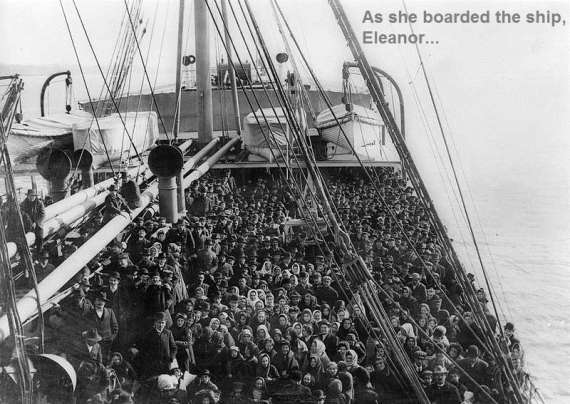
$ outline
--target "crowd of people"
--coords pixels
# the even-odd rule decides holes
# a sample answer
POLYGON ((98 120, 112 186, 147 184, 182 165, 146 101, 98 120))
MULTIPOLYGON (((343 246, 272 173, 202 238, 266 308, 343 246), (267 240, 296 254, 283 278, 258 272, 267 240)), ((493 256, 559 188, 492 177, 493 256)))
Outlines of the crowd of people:
MULTIPOLYGON (((395 347, 379 336, 380 326, 367 315, 368 305, 354 294, 355 288, 343 276, 328 235, 313 232, 314 225, 303 225, 303 208, 277 173, 257 172, 246 180, 211 172, 192 185, 186 196, 187 215, 170 226, 158 213, 137 217, 121 237, 114 240, 76 277, 72 296, 46 314, 46 352, 62 355, 74 366, 78 376, 76 402, 151 403, 414 403, 413 391, 395 362, 395 347)), ((354 247, 370 268, 384 306, 400 343, 408 356, 431 403, 446 404, 501 402, 505 383, 485 347, 482 332, 462 297, 462 290, 417 196, 396 169, 376 168, 377 185, 363 178, 358 168, 324 173, 330 194, 354 247), (376 197, 378 185, 384 201, 376 197)), ((522 373, 523 354, 512 323, 506 323, 501 344, 515 371, 522 373)), ((38 271, 43 277, 76 249, 70 242, 59 254, 46 250, 39 256, 38 271)), ((74 243, 90 237, 122 201, 116 193, 111 205, 74 243)), ((477 295, 483 310, 489 312, 482 288, 477 295)), ((487 319, 494 329, 497 321, 489 313, 487 319)))

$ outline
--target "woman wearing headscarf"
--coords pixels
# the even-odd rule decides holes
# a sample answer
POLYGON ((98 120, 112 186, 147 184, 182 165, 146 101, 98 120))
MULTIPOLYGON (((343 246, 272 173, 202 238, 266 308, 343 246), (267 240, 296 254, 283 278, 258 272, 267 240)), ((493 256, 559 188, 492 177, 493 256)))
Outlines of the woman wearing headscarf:
POLYGON ((271 358, 269 354, 265 353, 261 353, 259 356, 258 361, 255 368, 255 377, 262 377, 266 381, 272 381, 279 378, 279 372, 275 366, 271 362, 271 358))
POLYGON ((229 347, 235 345, 235 341, 233 337, 229 331, 227 326, 225 325, 220 325, 219 328, 219 332, 222 334, 224 343, 226 347, 229 347))
POLYGON ((268 330, 270 327, 270 322, 268 321, 267 314, 265 310, 260 310, 255 313, 255 315, 251 317, 250 324, 252 328, 252 329, 257 330, 257 329, 260 325, 264 325, 268 330))
POLYGON ((275 344, 272 338, 268 338, 264 341, 263 346, 260 350, 260 353, 267 354, 271 360, 272 360, 277 352, 275 349, 275 344))
POLYGON ((315 337, 312 341, 309 352, 309 356, 316 356, 321 362, 324 369, 325 369, 331 361, 326 352, 326 347, 323 341, 315 337))
POLYGON ((263 377, 257 377, 254 381, 253 385, 249 394, 249 398, 251 402, 265 404, 270 404, 270 398, 269 394, 267 390, 266 381, 263 377))
POLYGON ((280 348, 274 358, 273 363, 279 372, 281 378, 289 378, 290 372, 294 369, 299 369, 299 365, 292 351, 289 342, 285 340, 286 341, 282 341, 280 348))
POLYGON ((236 314, 236 322, 234 326, 230 329, 230 332, 235 340, 239 340, 239 336, 244 329, 248 329, 252 328, 248 325, 248 317, 246 313, 247 312, 241 311, 237 313, 236 314))
POLYGON ((365 368, 359 365, 358 360, 358 354, 352 349, 348 349, 346 356, 346 364, 347 370, 353 377, 353 385, 355 390, 363 386, 369 381, 368 373, 365 368))
POLYGON ((259 299, 258 297, 257 290, 255 289, 250 289, 247 293, 247 301, 246 299, 247 305, 248 305, 253 308, 255 307, 255 303, 260 300, 259 299))
POLYGON ((326 303, 324 303, 320 306, 320 310, 322 315, 322 319, 324 319, 328 321, 331 321, 331 317, 332 318, 330 305, 326 303))
POLYGON ((193 335, 191 329, 187 325, 187 316, 182 313, 177 313, 175 317, 175 321, 171 329, 177 348, 176 358, 180 369, 183 373, 190 370, 190 366, 196 364, 195 360, 193 346, 193 335))
POLYGON ((304 374, 311 374, 314 380, 316 386, 320 386, 325 373, 325 369, 322 362, 320 357, 316 355, 311 354, 305 362, 302 369, 304 374))
POLYGON ((255 342, 260 350, 262 349, 264 343, 267 338, 270 338, 270 335, 267 326, 263 325, 259 325, 256 330, 255 341, 255 342))
POLYGON ((243 355, 246 344, 253 343, 254 340, 252 331, 250 327, 246 325, 238 335, 236 344, 240 349, 240 351, 243 355))

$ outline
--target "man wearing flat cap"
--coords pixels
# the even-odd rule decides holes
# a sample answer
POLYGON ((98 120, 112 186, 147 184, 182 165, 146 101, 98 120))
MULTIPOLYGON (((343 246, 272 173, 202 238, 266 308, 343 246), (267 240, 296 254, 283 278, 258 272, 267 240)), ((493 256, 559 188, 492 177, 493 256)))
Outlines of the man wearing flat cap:
POLYGON ((104 217, 103 222, 106 223, 112 219, 115 216, 119 214, 123 211, 130 213, 132 212, 124 198, 118 193, 115 185, 113 183, 108 189, 109 193, 105 199, 105 204, 104 217))
POLYGON ((167 318, 166 313, 162 312, 156 312, 153 317, 153 324, 151 329, 146 332, 139 342, 139 347, 142 367, 141 372, 146 377, 150 377, 162 374, 168 373, 172 362, 176 358, 177 349, 175 341, 171 331, 166 328, 167 318))
POLYGON ((43 246, 43 221, 45 217, 45 208, 43 202, 37 198, 37 192, 33 189, 28 190, 27 196, 21 204, 20 207, 22 214, 30 220, 32 224, 32 229, 35 235, 36 239, 35 245, 39 253, 43 246))

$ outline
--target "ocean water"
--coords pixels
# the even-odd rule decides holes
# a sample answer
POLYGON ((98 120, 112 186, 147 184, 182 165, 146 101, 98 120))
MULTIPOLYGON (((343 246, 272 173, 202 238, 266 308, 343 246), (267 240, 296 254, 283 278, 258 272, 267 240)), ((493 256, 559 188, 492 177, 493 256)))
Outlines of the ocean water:
MULTIPOLYGON (((492 284, 500 313, 508 321, 514 322, 525 351, 526 367, 538 386, 547 403, 570 403, 570 367, 567 362, 570 357, 570 321, 567 316, 570 311, 570 190, 567 158, 570 154, 570 143, 562 131, 555 131, 537 141, 531 141, 517 130, 501 132, 501 136, 491 133, 481 133, 476 143, 470 138, 456 136, 452 138, 466 196, 488 275, 492 284)), ((481 270, 477 267, 474 252, 463 221, 457 219, 460 215, 448 181, 443 181, 449 170, 441 170, 429 147, 426 138, 409 132, 411 149, 438 209, 452 236, 458 252, 464 257, 467 268, 477 276, 478 281, 483 282, 481 270)), ((45 75, 24 76, 26 84, 23 102, 25 117, 39 116, 39 91, 45 75)), ((48 91, 48 112, 63 111, 63 83, 58 83, 48 91)), ((81 83, 77 78, 75 88, 77 99, 85 99, 81 83)), ((20 182, 23 189, 27 188, 29 177, 21 177, 20 182)), ((448 110, 451 124, 454 110, 448 110)), ((414 127, 418 132, 419 124, 414 127)))

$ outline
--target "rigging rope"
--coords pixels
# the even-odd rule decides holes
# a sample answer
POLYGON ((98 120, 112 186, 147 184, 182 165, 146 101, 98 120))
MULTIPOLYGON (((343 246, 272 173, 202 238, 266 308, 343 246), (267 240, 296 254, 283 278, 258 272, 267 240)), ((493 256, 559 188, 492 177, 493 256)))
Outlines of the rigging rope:
MULTIPOLYGON (((80 61, 76 46, 70 27, 66 12, 64 8, 62 0, 59 0, 60 7, 62 11, 66 25, 67 30, 71 41, 75 56, 79 68, 89 101, 90 105, 93 105, 93 102, 82 65, 80 61)), ((98 116, 94 113, 94 118, 103 144, 108 162, 114 177, 116 174, 112 164, 108 150, 106 144, 103 140, 103 133, 99 124, 98 116)))
MULTIPOLYGON (((382 194, 378 188, 376 183, 372 178, 369 171, 364 165, 356 152, 349 139, 333 111, 332 106, 318 79, 310 66, 307 62, 302 51, 296 42, 295 38, 284 16, 281 11, 281 14, 292 38, 296 44, 297 48, 318 88, 321 95, 325 101, 337 124, 342 131, 353 153, 356 157, 371 182, 374 186, 377 195, 395 222, 400 228, 404 237, 410 246, 410 247, 416 254, 422 265, 424 271, 426 271, 433 276, 422 257, 415 248, 414 244, 409 238, 406 233, 397 220, 389 205, 386 203, 382 194)), ((453 302, 447 296, 446 292, 442 289, 439 283, 436 285, 442 294, 447 297, 448 301, 457 313, 462 320, 463 316, 453 302)), ((489 353, 492 351, 477 337, 478 341, 485 350, 489 353)), ((473 331, 469 325, 466 327, 471 331, 473 331)), ((471 310, 475 310, 473 306, 471 310)))
MULTIPOLYGON (((116 111, 123 126, 127 132, 127 135, 132 146, 141 164, 143 163, 142 157, 141 157, 131 136, 128 132, 125 122, 114 97, 111 93, 110 88, 104 74, 98 58, 96 54, 82 17, 75 0, 71 0, 73 4, 82 27, 83 31, 88 43, 90 49, 93 55, 99 71, 103 79, 105 86, 109 92, 111 100, 116 111)), ((132 20, 131 23, 132 26, 132 20)))
MULTIPOLYGON (((161 125, 169 142, 171 142, 171 140, 167 130, 161 113, 157 103, 153 88, 151 84, 150 79, 142 53, 142 51, 138 40, 135 36, 135 41, 138 52, 140 58, 144 73, 144 77, 146 78, 151 94, 152 99, 157 112, 158 117, 161 123, 161 125)), ((135 30, 133 20, 131 14, 128 9, 127 0, 124 0, 124 4, 128 15, 131 28, 134 32, 135 30)))
MULTIPOLYGON (((485 280, 502 339, 505 339, 503 328, 499 317, 497 308, 483 261, 478 243, 473 228, 468 210, 466 204, 461 185, 459 181, 455 166, 450 150, 437 105, 435 101, 433 92, 430 81, 428 77, 427 72, 418 44, 415 45, 416 50, 428 91, 434 110, 440 132, 442 137, 449 162, 452 169, 453 176, 460 198, 462 207, 464 211, 468 224, 469 230, 485 280)), ((511 378, 511 386, 520 403, 523 401, 509 363, 505 359, 505 368, 507 371, 507 377, 511 378)), ((413 25, 409 22, 410 31, 414 34, 413 25)), ((405 12, 407 12, 405 1, 402 0, 405 12)), ((496 339, 494 342, 499 346, 496 339)))

